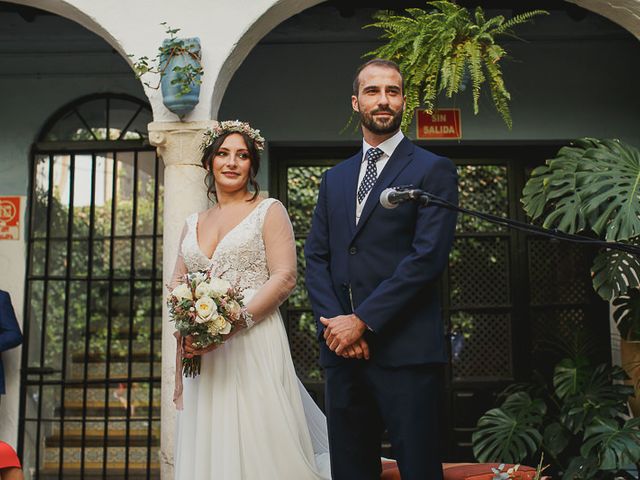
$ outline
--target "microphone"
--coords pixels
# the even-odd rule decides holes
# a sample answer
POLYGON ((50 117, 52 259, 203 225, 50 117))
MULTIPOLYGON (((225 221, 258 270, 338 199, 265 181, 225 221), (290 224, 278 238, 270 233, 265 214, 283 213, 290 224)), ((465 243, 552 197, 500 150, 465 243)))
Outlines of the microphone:
POLYGON ((411 200, 415 200, 422 201, 424 194, 423 190, 416 189, 412 189, 405 187, 397 187, 395 188, 388 188, 383 191, 380 196, 380 202, 383 207, 387 209, 394 209, 401 203, 411 200))

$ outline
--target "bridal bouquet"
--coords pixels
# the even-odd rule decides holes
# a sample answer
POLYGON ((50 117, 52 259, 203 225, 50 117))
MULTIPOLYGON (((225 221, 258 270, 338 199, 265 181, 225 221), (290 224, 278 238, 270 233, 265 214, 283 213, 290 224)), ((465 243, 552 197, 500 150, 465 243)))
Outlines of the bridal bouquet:
MULTIPOLYGON (((192 345, 198 349, 205 348, 213 344, 223 344, 226 336, 236 328, 249 325, 251 321, 251 317, 244 307, 242 290, 222 278, 212 277, 210 271, 198 271, 184 275, 183 282, 177 285, 167 297, 170 321, 174 322, 177 332, 183 337, 191 335, 195 340, 192 345)), ((182 366, 183 376, 194 377, 200 373, 201 359, 199 355, 192 358, 182 358, 182 366)))

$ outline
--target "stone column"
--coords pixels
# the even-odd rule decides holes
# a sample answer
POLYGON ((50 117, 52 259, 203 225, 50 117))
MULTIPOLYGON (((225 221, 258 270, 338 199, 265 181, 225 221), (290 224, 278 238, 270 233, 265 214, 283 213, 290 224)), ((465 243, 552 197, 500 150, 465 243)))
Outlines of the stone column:
MULTIPOLYGON (((200 146, 203 131, 212 125, 213 121, 185 122, 154 122, 148 125, 150 143, 155 146, 165 165, 164 176, 163 278, 163 284, 168 284, 173 272, 179 245, 179 240, 186 216, 194 212, 204 210, 209 206, 204 183, 205 171, 200 165, 200 146)), ((161 428, 161 479, 166 480, 174 480, 174 439, 176 412, 173 400, 176 343, 173 334, 174 330, 168 320, 166 305, 163 309, 162 338, 161 428)))

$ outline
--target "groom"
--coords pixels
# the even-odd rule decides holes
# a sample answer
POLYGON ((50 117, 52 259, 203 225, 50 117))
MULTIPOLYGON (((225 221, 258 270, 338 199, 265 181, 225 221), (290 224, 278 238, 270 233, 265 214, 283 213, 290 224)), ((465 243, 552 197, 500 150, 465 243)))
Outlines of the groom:
POLYGON ((359 114, 363 133, 363 148, 354 156, 326 172, 322 180, 310 233, 305 245, 306 282, 317 323, 321 345, 320 361, 325 370, 327 412, 333 480, 372 480, 381 478, 380 452, 381 434, 387 428, 403 480, 437 480, 442 478, 438 419, 440 414, 438 406, 442 392, 442 365, 447 359, 438 292, 438 278, 446 265, 454 234, 456 213, 434 206, 421 207, 413 203, 405 203, 392 210, 384 209, 379 202, 380 193, 390 186, 411 185, 457 203, 457 174, 451 161, 415 146, 399 130, 405 104, 402 76, 396 63, 375 58, 358 68, 353 85, 352 107, 359 114))

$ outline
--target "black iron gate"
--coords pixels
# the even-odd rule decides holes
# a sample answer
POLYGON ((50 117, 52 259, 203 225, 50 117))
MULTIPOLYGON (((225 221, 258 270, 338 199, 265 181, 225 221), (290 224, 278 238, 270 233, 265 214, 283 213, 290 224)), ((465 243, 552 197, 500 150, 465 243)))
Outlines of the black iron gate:
POLYGON ((151 119, 149 105, 132 97, 120 95, 97 95, 77 100, 54 115, 35 145, 32 158, 25 319, 25 343, 23 358, 19 443, 27 478, 159 478, 160 372, 160 335, 162 296, 161 239, 163 165, 146 141, 146 126, 151 119))

